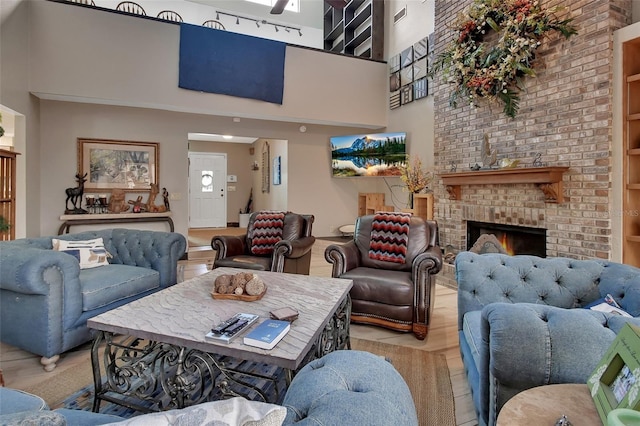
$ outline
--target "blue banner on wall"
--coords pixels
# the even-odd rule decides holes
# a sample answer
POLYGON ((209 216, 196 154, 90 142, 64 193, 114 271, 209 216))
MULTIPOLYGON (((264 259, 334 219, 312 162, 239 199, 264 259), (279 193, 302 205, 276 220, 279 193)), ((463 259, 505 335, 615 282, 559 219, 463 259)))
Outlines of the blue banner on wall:
POLYGON ((179 67, 179 88, 222 94, 239 97, 257 99, 282 105, 284 84, 284 66, 286 43, 188 24, 181 24, 179 67))

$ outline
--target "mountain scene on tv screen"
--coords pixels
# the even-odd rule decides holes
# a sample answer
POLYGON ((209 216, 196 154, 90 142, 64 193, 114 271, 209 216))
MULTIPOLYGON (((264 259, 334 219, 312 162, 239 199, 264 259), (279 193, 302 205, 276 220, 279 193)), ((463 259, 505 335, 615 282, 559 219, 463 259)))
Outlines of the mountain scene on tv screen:
POLYGON ((401 176, 401 168, 405 166, 406 160, 406 133, 402 132, 388 133, 362 135, 335 136, 330 138, 333 176, 338 177, 371 176, 401 176))

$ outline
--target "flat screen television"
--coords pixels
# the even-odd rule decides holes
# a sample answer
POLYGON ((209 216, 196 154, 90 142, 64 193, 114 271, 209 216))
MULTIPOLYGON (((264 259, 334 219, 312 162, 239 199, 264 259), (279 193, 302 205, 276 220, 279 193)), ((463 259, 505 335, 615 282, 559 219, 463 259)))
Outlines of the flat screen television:
POLYGON ((402 167, 406 165, 406 132, 396 132, 394 133, 362 134, 330 137, 332 172, 333 177, 357 177, 361 176, 372 177, 379 177, 400 176, 402 167))

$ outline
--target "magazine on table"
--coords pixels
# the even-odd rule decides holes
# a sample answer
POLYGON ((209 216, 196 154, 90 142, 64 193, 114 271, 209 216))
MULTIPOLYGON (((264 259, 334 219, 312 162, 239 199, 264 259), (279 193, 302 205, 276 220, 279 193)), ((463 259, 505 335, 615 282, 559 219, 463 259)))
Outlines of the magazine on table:
POLYGON ((607 294, 604 298, 602 302, 589 307, 590 309, 602 312, 611 313, 627 317, 633 317, 629 313, 622 309, 621 307, 613 297, 611 294, 607 294))

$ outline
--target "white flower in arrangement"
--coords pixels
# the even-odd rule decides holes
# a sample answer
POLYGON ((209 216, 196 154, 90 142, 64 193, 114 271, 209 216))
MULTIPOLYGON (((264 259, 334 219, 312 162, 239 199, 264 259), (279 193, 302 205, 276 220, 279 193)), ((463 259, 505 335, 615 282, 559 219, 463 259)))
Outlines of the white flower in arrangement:
POLYGON ((607 368, 607 365, 601 365, 593 374, 589 379, 589 383, 592 384, 591 392, 591 396, 594 397, 597 393, 599 389, 600 381, 601 378, 607 368))

